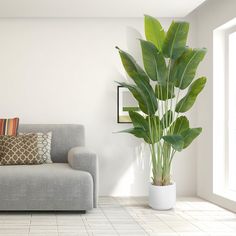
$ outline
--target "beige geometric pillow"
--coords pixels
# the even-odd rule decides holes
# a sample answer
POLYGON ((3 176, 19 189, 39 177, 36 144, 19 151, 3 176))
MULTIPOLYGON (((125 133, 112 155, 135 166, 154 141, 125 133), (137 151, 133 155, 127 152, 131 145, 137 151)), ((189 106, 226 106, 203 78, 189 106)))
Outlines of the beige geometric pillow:
POLYGON ((49 133, 35 133, 37 134, 38 144, 38 152, 41 158, 42 160, 43 158, 44 163, 52 163, 51 156, 51 148, 52 132, 47 132, 49 133))
POLYGON ((43 162, 38 153, 38 148, 37 143, 38 145, 37 135, 35 134, 27 134, 29 135, 8 136, 0 136, 0 159, 1 165, 25 165, 38 164, 42 164, 43 162))
MULTIPOLYGON (((43 159, 43 163, 52 163, 51 156, 51 146, 52 136, 52 132, 45 133, 41 133, 39 132, 34 134, 38 135, 37 136, 38 142, 38 152, 41 159, 43 159)), ((28 134, 33 134, 31 133, 19 133, 19 135, 28 134)))

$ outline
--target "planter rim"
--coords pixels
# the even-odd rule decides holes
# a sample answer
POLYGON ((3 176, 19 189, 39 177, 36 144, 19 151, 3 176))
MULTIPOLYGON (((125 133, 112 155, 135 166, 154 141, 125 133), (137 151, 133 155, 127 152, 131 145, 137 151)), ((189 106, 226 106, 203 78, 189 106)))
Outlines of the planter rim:
POLYGON ((176 186, 176 184, 173 180, 171 183, 172 184, 166 185, 162 186, 164 185, 161 186, 157 185, 153 185, 150 181, 150 186, 154 188, 156 187, 157 188, 167 188, 176 186))

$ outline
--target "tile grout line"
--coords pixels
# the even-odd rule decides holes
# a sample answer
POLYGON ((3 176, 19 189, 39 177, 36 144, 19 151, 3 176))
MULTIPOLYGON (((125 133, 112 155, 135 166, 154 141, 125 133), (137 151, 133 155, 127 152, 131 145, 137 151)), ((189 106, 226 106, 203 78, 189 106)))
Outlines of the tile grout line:
MULTIPOLYGON (((167 229, 168 228, 172 231, 174 232, 172 233, 177 233, 175 234, 180 235, 179 232, 175 231, 172 227, 167 224, 166 223, 166 222, 159 217, 157 216, 159 215, 155 215, 156 219, 157 217, 161 223, 162 222, 166 227, 167 225, 167 229)), ((145 223, 143 220, 141 221, 144 223, 145 223)), ((184 219, 184 218, 183 217, 183 219, 184 219)), ((152 231, 153 231, 153 230, 152 229, 152 231)))
MULTIPOLYGON (((191 215, 190 216, 189 211, 200 211, 197 209, 193 209, 191 210, 183 210, 182 212, 188 216, 189 216, 193 219, 187 219, 189 223, 190 223, 199 229, 201 233, 205 233, 209 236, 213 235, 212 234, 208 232, 205 232, 207 231, 201 229, 199 226, 192 222, 195 221, 199 222, 199 219, 197 219, 191 215)), ((192 207, 191 204, 191 202, 187 202, 186 204, 192 207)), ((214 210, 212 211, 216 211, 218 210, 214 210)))
POLYGON ((30 221, 29 226, 28 235, 30 235, 30 232, 32 220, 32 213, 30 213, 30 221))
MULTIPOLYGON (((199 229, 200 231, 200 233, 206 233, 200 229, 200 228, 193 224, 190 220, 183 217, 181 216, 183 215, 176 214, 185 221, 186 221, 192 225, 193 226, 199 229)), ((179 232, 174 229, 174 227, 168 225, 168 227, 169 227, 175 232, 179 235, 181 235, 179 232)), ((184 211, 179 211, 182 213, 184 213, 184 211)), ((187 231, 186 232, 187 234, 187 231)))
MULTIPOLYGON (((171 230, 173 230, 170 226, 165 223, 160 217, 157 216, 159 215, 155 215, 160 221, 161 222, 165 225, 171 230)), ((174 232, 176 232, 178 234, 175 230, 174 232)), ((150 209, 152 210, 151 207, 150 209)), ((152 231, 153 231, 153 230, 152 229, 152 231)))
MULTIPOLYGON (((207 232, 202 230, 201 228, 190 221, 189 220, 190 223, 199 229, 201 233, 205 233, 209 236, 211 235, 211 234, 207 232)), ((198 219, 197 221, 199 221, 198 219)))
MULTIPOLYGON (((181 218, 185 220, 189 223, 201 231, 197 232, 195 233, 203 233, 207 235, 207 236, 211 236, 212 234, 203 230, 197 225, 192 221, 199 221, 199 219, 195 219, 195 218, 187 212, 192 211, 198 211, 200 210, 193 209, 191 210, 180 210, 181 213, 187 215, 189 217, 191 217, 191 219, 187 218, 185 218, 181 215, 179 215, 181 218)), ((192 207, 191 204, 191 202, 187 202, 186 204, 192 207)), ((174 229, 173 230, 176 232, 174 229)), ((187 231, 186 232, 187 234, 187 231)))
POLYGON ((57 231, 57 235, 59 236, 59 231, 58 228, 59 230, 58 225, 58 216, 59 215, 55 214, 56 218, 56 223, 57 231))
MULTIPOLYGON (((105 213, 102 207, 100 208, 103 214, 111 225, 113 229, 117 234, 117 235, 121 235, 120 234, 116 229, 110 220, 105 213)), ((114 197, 111 198, 114 200, 114 197)), ((118 200, 114 201, 117 202, 117 201, 118 200)), ((120 207, 120 204, 119 205, 120 207)))
MULTIPOLYGON (((236 214, 227 214, 228 211, 213 208, 213 206, 206 204, 200 204, 192 202, 180 202, 174 210, 166 212, 155 211, 146 207, 147 203, 134 198, 126 199, 111 197, 109 198, 101 199, 101 205, 99 204, 98 209, 90 212, 86 215, 71 215, 69 219, 81 219, 80 226, 85 228, 80 232, 80 227, 74 228, 67 227, 65 233, 63 226, 61 229, 60 225, 64 225, 63 217, 60 222, 60 214, 54 214, 55 220, 56 226, 52 232, 47 217, 52 214, 42 214, 39 218, 32 212, 25 213, 21 214, 17 213, 13 213, 5 215, 0 213, 0 236, 10 235, 19 236, 42 235, 46 236, 73 235, 85 235, 89 236, 102 235, 140 235, 165 235, 186 236, 195 235, 214 236, 219 235, 236 236, 236 230, 234 224, 236 221, 236 214), (232 221, 232 225, 226 223, 232 221), (103 224, 101 228, 99 221, 103 224), (96 217, 102 217, 101 219, 96 217), (37 230, 39 227, 39 233, 37 230)), ((75 225, 80 223, 75 221, 75 225)))
POLYGON ((129 212, 126 208, 125 206, 124 206, 118 201, 120 207, 124 209, 129 215, 142 229, 147 235, 150 235, 150 233, 145 230, 139 223, 139 222, 136 221, 136 220, 129 212))
MULTIPOLYGON (((84 222, 87 221, 86 217, 81 215, 82 221, 86 231, 87 235, 89 236, 90 234, 88 230, 87 224, 84 222)), ((85 214, 86 214, 86 213, 85 212, 85 214)), ((93 233, 92 232, 92 234, 93 234, 93 233)))

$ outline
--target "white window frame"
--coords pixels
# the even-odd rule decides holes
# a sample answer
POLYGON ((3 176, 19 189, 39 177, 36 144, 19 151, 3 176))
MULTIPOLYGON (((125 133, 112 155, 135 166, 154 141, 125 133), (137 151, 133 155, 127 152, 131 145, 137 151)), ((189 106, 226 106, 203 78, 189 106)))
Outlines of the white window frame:
POLYGON ((229 120, 229 78, 229 37, 232 33, 236 33, 236 26, 234 26, 226 30, 225 31, 225 95, 226 99, 225 104, 225 147, 225 191, 232 195, 235 195, 235 200, 236 198, 236 191, 232 190, 229 189, 229 125, 227 121, 229 120))
POLYGON ((229 35, 236 31, 236 19, 234 19, 214 30, 213 35, 213 76, 214 80, 213 83, 213 193, 217 195, 230 200, 236 202, 236 191, 230 191, 228 188, 229 170, 228 139, 228 116, 229 112, 228 101, 228 92, 229 70, 229 39, 229 35))

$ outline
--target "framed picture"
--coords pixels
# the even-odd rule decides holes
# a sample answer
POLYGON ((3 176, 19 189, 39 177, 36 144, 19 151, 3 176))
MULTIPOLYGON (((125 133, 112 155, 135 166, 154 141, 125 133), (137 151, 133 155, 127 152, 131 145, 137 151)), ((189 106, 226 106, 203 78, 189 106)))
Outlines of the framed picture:
POLYGON ((118 86, 117 89, 117 122, 120 123, 131 123, 131 120, 129 116, 129 111, 140 111, 140 109, 138 105, 138 103, 128 89, 122 86, 118 86))

